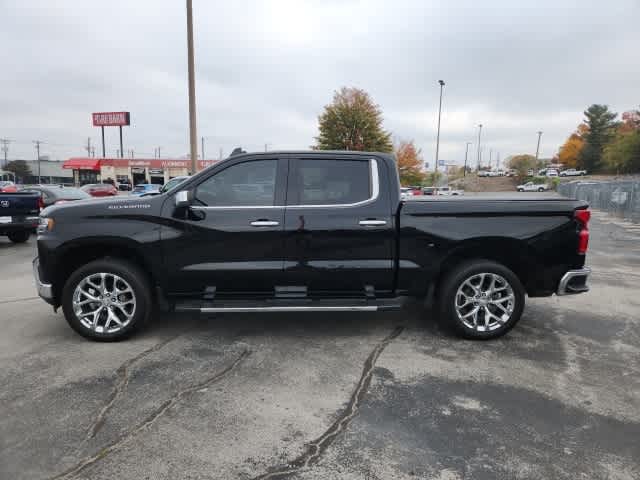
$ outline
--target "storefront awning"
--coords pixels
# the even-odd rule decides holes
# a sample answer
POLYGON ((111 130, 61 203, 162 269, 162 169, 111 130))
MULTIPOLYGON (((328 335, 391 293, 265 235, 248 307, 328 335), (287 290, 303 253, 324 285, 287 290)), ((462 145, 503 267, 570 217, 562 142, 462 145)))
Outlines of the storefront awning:
POLYGON ((100 171, 100 160, 93 158, 71 158, 63 162, 63 169, 91 170, 96 171, 100 171))

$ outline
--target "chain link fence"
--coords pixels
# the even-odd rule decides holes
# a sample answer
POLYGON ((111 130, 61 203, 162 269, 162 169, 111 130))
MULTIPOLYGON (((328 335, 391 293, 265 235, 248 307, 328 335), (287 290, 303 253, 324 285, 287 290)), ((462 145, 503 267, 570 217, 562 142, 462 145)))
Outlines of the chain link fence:
POLYGON ((575 198, 588 201, 590 205, 593 208, 605 211, 613 215, 636 222, 640 222, 640 180, 629 180, 627 181, 593 182, 575 182, 563 183, 558 186, 558 192, 564 196, 571 198, 575 198))

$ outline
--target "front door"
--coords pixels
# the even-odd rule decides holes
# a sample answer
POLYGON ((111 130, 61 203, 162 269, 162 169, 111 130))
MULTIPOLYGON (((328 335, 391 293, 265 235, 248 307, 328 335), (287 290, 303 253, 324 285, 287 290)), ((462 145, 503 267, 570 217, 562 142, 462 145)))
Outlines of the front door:
POLYGON ((285 218, 285 273, 286 285, 306 288, 307 294, 313 296, 360 296, 364 294, 384 294, 392 291, 394 279, 393 250, 394 246, 394 226, 388 188, 388 176, 384 162, 364 156, 345 155, 343 159, 334 155, 323 159, 321 154, 312 154, 308 156, 293 156, 289 161, 289 175, 286 213, 285 218))
POLYGON ((245 157, 236 161, 227 162, 198 184, 187 186, 193 193, 193 204, 184 212, 172 206, 172 197, 167 201, 170 220, 162 231, 164 256, 167 274, 167 290, 171 294, 219 296, 243 294, 272 295, 275 287, 281 280, 283 256, 284 198, 286 188, 287 162, 276 158, 265 158, 253 159, 245 157))

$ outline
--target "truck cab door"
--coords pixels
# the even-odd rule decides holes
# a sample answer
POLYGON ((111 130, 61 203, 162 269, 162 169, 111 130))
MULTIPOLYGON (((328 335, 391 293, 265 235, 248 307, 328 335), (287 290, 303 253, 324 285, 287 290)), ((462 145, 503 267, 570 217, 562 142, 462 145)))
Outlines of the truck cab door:
POLYGON ((271 295, 282 276, 284 239, 284 199, 286 188, 287 160, 261 156, 256 158, 244 157, 235 161, 228 161, 213 170, 212 174, 195 184, 187 184, 192 200, 189 207, 176 208, 172 196, 165 202, 164 215, 168 223, 162 230, 162 246, 167 278, 165 287, 169 294, 197 296, 208 295, 271 295))
POLYGON ((318 153, 309 155, 292 155, 289 161, 289 174, 285 220, 285 285, 302 288, 311 296, 360 296, 366 294, 387 294, 392 292, 394 283, 394 264, 393 257, 395 237, 394 214, 389 196, 388 176, 384 162, 375 158, 332 154, 323 159, 318 153))

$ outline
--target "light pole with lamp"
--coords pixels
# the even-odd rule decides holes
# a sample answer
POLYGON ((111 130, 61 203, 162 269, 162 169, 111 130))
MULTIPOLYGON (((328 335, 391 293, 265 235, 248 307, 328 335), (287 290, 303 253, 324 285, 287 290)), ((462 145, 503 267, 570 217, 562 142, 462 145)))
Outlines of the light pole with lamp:
POLYGON ((467 162, 469 146, 472 145, 472 142, 466 142, 465 158, 464 165, 463 176, 466 176, 467 162))
POLYGON ((441 116, 442 105, 443 87, 446 83, 442 80, 438 80, 440 87, 439 111, 438 115, 437 138, 436 144, 435 167, 435 172, 438 173, 439 153, 439 138, 440 134, 441 116))
POLYGON ((481 170, 480 169, 481 149, 481 133, 483 125, 479 123, 478 127, 479 127, 478 137, 477 154, 477 171, 481 170))

